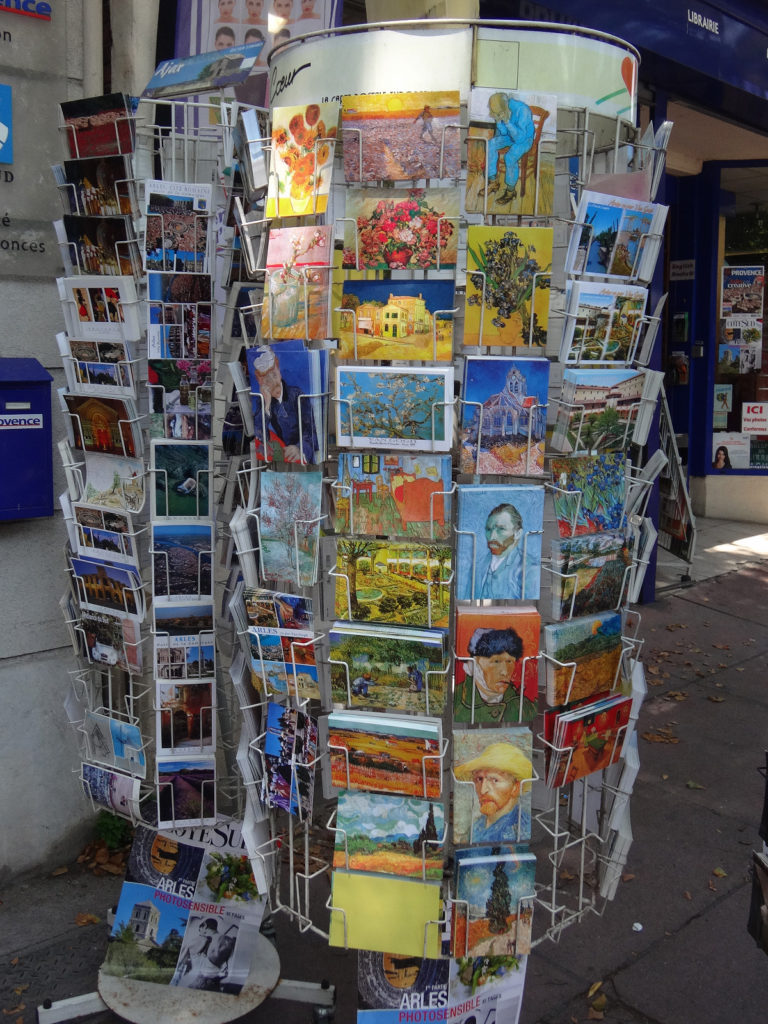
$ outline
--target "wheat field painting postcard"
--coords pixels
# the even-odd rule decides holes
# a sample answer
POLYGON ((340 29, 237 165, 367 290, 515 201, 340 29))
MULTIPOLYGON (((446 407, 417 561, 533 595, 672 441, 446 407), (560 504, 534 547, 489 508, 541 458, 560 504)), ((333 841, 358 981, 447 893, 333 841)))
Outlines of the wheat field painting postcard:
POLYGON ((470 225, 467 232, 467 271, 464 338, 464 345, 545 346, 549 317, 550 273, 552 263, 553 229, 544 227, 490 227, 470 225))
POLYGON ((560 705, 582 699, 597 693, 613 689, 616 684, 622 650, 621 614, 612 612, 602 612, 598 614, 546 625, 544 631, 546 653, 553 660, 546 663, 547 688, 547 702, 551 705, 560 705))
POLYGON ((390 281, 344 280, 341 308, 334 313, 334 332, 338 338, 338 356, 343 359, 387 359, 449 362, 452 358, 453 334, 454 280, 390 281))
POLYGON ((349 95, 342 97, 342 140, 344 144, 344 170, 347 183, 378 180, 399 181, 414 179, 457 177, 461 164, 460 121, 460 99, 458 91, 440 92, 413 92, 349 95))
POLYGON ((327 102, 298 106, 272 107, 272 156, 269 177, 266 213, 267 218, 323 214, 327 208, 339 116, 339 103, 327 102))

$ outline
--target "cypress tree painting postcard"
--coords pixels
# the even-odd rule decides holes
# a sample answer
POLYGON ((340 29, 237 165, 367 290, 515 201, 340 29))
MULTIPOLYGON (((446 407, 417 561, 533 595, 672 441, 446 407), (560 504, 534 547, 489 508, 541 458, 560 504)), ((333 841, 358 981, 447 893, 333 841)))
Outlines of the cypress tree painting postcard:
POLYGON ((442 804, 433 801, 374 793, 359 793, 343 791, 339 794, 335 826, 334 868, 380 874, 389 874, 410 878, 442 880, 445 832, 444 810, 442 804))
POLYGON ((351 183, 377 180, 400 181, 412 179, 457 177, 461 164, 460 121, 460 99, 458 91, 440 92, 406 92, 343 96, 341 119, 345 180, 351 183))
POLYGON ((560 705, 573 702, 603 691, 613 690, 617 682, 622 651, 622 618, 620 613, 602 612, 597 614, 546 625, 544 631, 545 651, 553 661, 546 661, 547 704, 560 705))
POLYGON ((471 356, 466 358, 462 400, 461 443, 461 471, 470 474, 478 473, 520 476, 541 476, 544 471, 544 453, 550 364, 548 359, 537 359, 471 356))
POLYGON ((322 472, 310 471, 299 473, 284 473, 266 469, 261 475, 261 504, 259 516, 261 543, 261 566, 265 579, 283 579, 295 581, 298 586, 308 586, 316 582, 322 488, 322 472))
POLYGON ((470 225, 467 231, 467 271, 464 332, 464 345, 545 346, 549 317, 550 272, 552 263, 553 229, 544 227, 505 227, 470 225))
POLYGON ((567 458, 553 458, 550 463, 553 482, 553 500, 559 535, 563 537, 619 529, 622 524, 626 497, 627 461, 623 453, 618 452, 589 456, 575 456, 567 458))
POLYGON ((364 625, 352 623, 335 622, 329 632, 329 658, 333 705, 363 708, 372 711, 403 711, 441 715, 444 707, 447 663, 444 631, 389 627, 373 623, 364 625))
POLYGON ((452 570, 452 547, 448 544, 338 538, 336 542, 335 599, 336 616, 345 619, 400 623, 417 626, 447 626, 450 600, 450 582, 452 570))
POLYGON ((330 266, 333 261, 332 225, 327 226, 279 227, 270 229, 266 260, 267 271, 261 321, 263 337, 276 340, 287 339, 320 340, 328 337, 330 332, 330 266))
POLYGON ((454 843, 516 843, 529 841, 531 833, 532 732, 529 728, 518 726, 476 730, 456 729, 453 734, 454 810, 453 825, 454 843))
POLYGON ((478 956, 525 955, 530 952, 534 895, 536 856, 527 852, 484 855, 476 849, 456 850, 457 863, 456 900, 455 914, 452 924, 452 956, 478 956))
POLYGON ((554 180, 557 116, 557 99, 556 95, 473 87, 470 94, 469 114, 470 120, 467 154, 467 178, 465 208, 468 213, 480 213, 485 216, 500 215, 547 216, 554 212, 554 180))
POLYGON ((343 268, 362 270, 444 269, 456 266, 458 249, 459 193, 457 188, 429 189, 388 189, 366 188, 347 191, 344 236, 343 268))
POLYGON ((336 439, 338 446, 365 447, 376 446, 431 451, 450 451, 453 430, 453 368, 431 369, 410 369, 383 366, 372 368, 341 365, 336 367, 336 439))
POLYGON ((458 496, 456 566, 456 599, 461 600, 494 599, 537 599, 540 593, 541 533, 543 526, 544 487, 530 485, 482 485, 458 485, 458 496))
POLYGON ((641 286, 583 281, 568 281, 566 288, 566 317, 560 353, 561 362, 572 364, 630 363, 637 358, 641 327, 647 300, 647 289, 641 286))
POLYGON ((618 608, 626 593, 631 555, 625 534, 620 531, 605 531, 600 533, 552 541, 552 568, 558 575, 553 575, 552 590, 552 617, 560 620, 618 608))
POLYGON ((266 206, 266 218, 323 214, 327 208, 340 109, 338 102, 324 102, 298 106, 277 106, 272 108, 272 152, 266 206))
POLYGON ((504 607, 491 605, 483 608, 457 607, 456 612, 453 722, 480 724, 527 722, 536 717, 538 699, 540 615, 534 606, 504 607))
POLYGON ((341 453, 338 458, 337 480, 333 487, 335 499, 335 528, 337 533, 419 537, 425 539, 445 540, 451 536, 451 456, 413 455, 394 453, 341 453))
POLYGON ((454 281, 449 280, 390 281, 344 280, 341 311, 334 312, 334 332, 338 339, 338 356, 343 359, 369 359, 426 360, 436 362, 451 362, 453 342, 454 281))

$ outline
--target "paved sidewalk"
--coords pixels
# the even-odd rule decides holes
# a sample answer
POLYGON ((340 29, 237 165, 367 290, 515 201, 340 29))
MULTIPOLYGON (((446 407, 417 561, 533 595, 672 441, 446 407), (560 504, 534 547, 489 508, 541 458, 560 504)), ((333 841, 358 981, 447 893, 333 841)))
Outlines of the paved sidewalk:
MULTIPOLYGON (((592 916, 565 931, 559 943, 542 942, 530 957, 522 1024, 571 1024, 589 1019, 588 989, 599 980, 607 999, 603 1020, 612 1024, 764 1024, 768 1016, 768 960, 746 932, 751 850, 761 845, 757 834, 764 783, 757 769, 768 746, 768 561, 754 560, 736 570, 663 595, 655 604, 640 608, 649 693, 641 714, 639 733, 663 731, 677 743, 640 742, 641 767, 630 809, 634 841, 625 871, 635 877, 623 883, 602 917, 592 916)), ((76 926, 78 912, 103 917, 119 892, 120 880, 92 877, 74 865, 64 876, 20 879, 0 891, 0 1008, 9 1024, 35 1021, 35 1007, 46 997, 59 999, 94 990, 106 942, 102 925, 76 926)), ((337 1024, 355 1024, 357 954, 328 948, 320 937, 302 934, 278 916, 278 944, 286 977, 316 981, 327 977, 338 989, 337 1024)), ((306 1024, 312 1020, 311 1007, 271 999, 244 1018, 251 1024, 306 1024)), ((94 1021, 114 1021, 112 1014, 100 1014, 94 1021)))

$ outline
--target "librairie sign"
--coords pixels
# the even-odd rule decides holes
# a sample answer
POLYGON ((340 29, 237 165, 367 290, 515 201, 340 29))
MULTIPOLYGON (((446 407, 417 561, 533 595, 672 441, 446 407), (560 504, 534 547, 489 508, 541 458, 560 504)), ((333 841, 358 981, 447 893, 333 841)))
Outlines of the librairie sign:
POLYGON ((42 0, 0 0, 0 12, 14 13, 25 16, 36 18, 41 20, 50 21, 52 17, 52 9, 51 4, 42 0))

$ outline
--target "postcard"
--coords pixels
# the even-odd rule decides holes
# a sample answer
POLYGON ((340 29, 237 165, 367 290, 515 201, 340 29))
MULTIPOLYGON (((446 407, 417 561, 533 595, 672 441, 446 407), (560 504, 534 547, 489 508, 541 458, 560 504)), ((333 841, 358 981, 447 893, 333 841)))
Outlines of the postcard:
POLYGON ((92 452, 86 452, 84 470, 78 467, 74 470, 80 480, 84 479, 79 497, 85 502, 113 509, 122 509, 132 512, 139 512, 144 508, 145 494, 145 467, 142 459, 132 459, 92 452))
POLYGON ((316 582, 317 576, 322 490, 322 474, 319 470, 299 473, 283 473, 267 469, 261 475, 261 501, 259 517, 261 545, 260 553, 262 573, 265 579, 292 580, 299 586, 308 586, 316 582))
POLYGON ((191 604, 154 603, 152 608, 154 623, 154 671, 157 678, 175 678, 175 669, 171 667, 180 663, 183 656, 185 666, 188 651, 192 660, 199 651, 198 664, 206 675, 210 675, 208 652, 214 643, 213 610, 211 603, 199 602, 191 604))
POLYGON ((439 799, 441 795, 442 728, 440 719, 376 713, 367 714, 355 711, 334 711, 323 720, 327 725, 332 785, 337 788, 439 799))
POLYGON ((200 273, 165 273, 149 272, 147 276, 147 308, 148 312, 147 345, 149 358, 166 359, 209 359, 211 352, 211 275, 200 273))
POLYGON ((553 238, 553 229, 544 227, 505 227, 470 225, 467 231, 467 271, 464 332, 464 345, 545 346, 548 328, 553 238))
POLYGON ((490 605, 482 608, 458 607, 456 611, 455 654, 455 675, 453 699, 453 722, 478 724, 527 722, 535 718, 538 710, 538 699, 540 615, 534 606, 504 607, 490 605))
POLYGON ((260 588, 255 589, 246 587, 243 592, 246 614, 251 625, 255 626, 278 627, 287 631, 311 631, 313 627, 313 603, 311 598, 267 590, 260 588))
POLYGON ((334 868, 422 879, 442 879, 445 835, 445 819, 442 805, 432 801, 373 793, 364 794, 344 791, 339 794, 335 828, 334 868))
POLYGON ((107 218, 65 214, 61 222, 62 241, 66 242, 67 254, 65 262, 70 264, 73 272, 85 275, 130 275, 139 271, 138 249, 131 218, 121 216, 107 218))
POLYGON ((553 497, 559 535, 563 537, 619 529, 623 521, 627 482, 627 460, 622 452, 588 456, 576 456, 568 458, 553 458, 550 464, 553 480, 553 497))
POLYGON ((358 1017, 361 1024, 398 1024, 397 1015, 403 1006, 414 1007, 447 1007, 449 967, 449 960, 403 957, 362 949, 358 953, 358 1017), (388 1010, 391 1016, 385 1016, 388 1010))
POLYGON ((146 773, 146 760, 143 741, 138 726, 122 718, 116 718, 104 713, 86 710, 83 725, 86 738, 87 757, 91 760, 129 773, 143 779, 146 773))
POLYGON ((152 475, 152 518, 209 518, 211 511, 211 444, 188 441, 176 441, 152 439, 151 444, 150 471, 152 475))
POLYGON ((63 398, 69 415, 70 427, 74 447, 82 451, 132 458, 142 453, 142 439, 137 410, 131 401, 114 398, 65 394, 63 398))
POLYGON ((640 338, 647 298, 647 289, 641 286, 575 280, 568 282, 566 288, 566 316, 560 352, 560 361, 571 364, 632 363, 637 358, 640 338))
POLYGON ((125 561, 138 566, 138 555, 131 517, 125 513, 108 510, 98 506, 91 506, 75 501, 72 507, 77 536, 79 553, 90 557, 96 552, 103 552, 112 561, 125 561))
POLYGON ((452 572, 452 546, 426 542, 342 539, 336 540, 336 591, 335 608, 337 616, 345 619, 400 623, 415 626, 447 626, 452 572))
POLYGON ((254 429, 254 452, 260 461, 296 463, 311 465, 322 463, 325 453, 325 430, 328 384, 328 352, 323 350, 308 350, 300 340, 273 345, 249 347, 246 351, 254 429))
POLYGON ((114 666, 132 675, 140 675, 143 669, 143 662, 140 627, 135 620, 105 611, 84 611, 80 613, 76 629, 81 639, 79 646, 89 661, 96 665, 114 666))
POLYGON ((190 756, 156 757, 156 780, 158 799, 158 826, 176 828, 192 825, 214 824, 217 820, 216 805, 216 781, 215 760, 213 756, 190 756))
POLYGON ((329 632, 329 659, 333 702, 341 706, 364 708, 370 711, 400 712, 405 711, 441 715, 445 702, 447 658, 445 648, 445 633, 441 630, 422 630, 382 626, 372 623, 363 627, 351 623, 335 622, 329 632))
POLYGON ((365 189, 347 190, 346 203, 343 267, 347 269, 371 269, 392 270, 444 268, 456 267, 458 249, 459 195, 457 188, 427 189, 365 189))
POLYGON ((560 620, 618 608, 626 597, 631 559, 627 538, 622 531, 605 531, 600 533, 552 541, 552 566, 554 571, 552 587, 552 617, 560 620))
POLYGON ((140 576, 136 570, 123 565, 118 565, 99 557, 94 555, 87 557, 71 557, 70 562, 81 607, 90 610, 100 612, 105 610, 117 615, 141 621, 145 613, 145 605, 140 576))
POLYGON ((500 215, 549 216, 554 212, 554 180, 557 133, 557 95, 476 87, 470 92, 469 113, 470 123, 467 144, 467 175, 465 208, 468 213, 480 213, 486 216, 500 215))
POLYGON ((524 955, 530 953, 533 909, 535 897, 535 876, 536 858, 533 853, 523 852, 484 856, 475 848, 457 851, 456 909, 452 924, 452 955, 457 956, 479 956, 524 955))
POLYGON ((450 456, 414 455, 403 453, 355 453, 339 452, 337 480, 333 486, 335 500, 335 529, 339 533, 418 537, 423 539, 446 540, 451 536, 452 477, 450 456))
POLYGON ((211 360, 161 359, 148 359, 147 384, 150 396, 150 408, 149 423, 151 437, 170 438, 184 440, 209 440, 211 436, 211 410, 212 386, 211 360))
POLYGON ((67 332, 71 338, 94 339, 101 341, 109 340, 134 341, 141 337, 141 330, 135 281, 132 276, 80 275, 72 277, 57 278, 58 293, 64 309, 67 332))
POLYGON ((461 438, 461 471, 470 474, 478 473, 519 476, 541 476, 544 471, 544 456, 550 363, 546 358, 466 357, 462 401, 461 438))
MULTIPOLYGON (((167 607, 156 608, 156 621, 158 631, 155 635, 155 676, 160 679, 183 680, 193 680, 215 676, 215 646, 213 632, 207 635, 196 632, 178 634, 174 636, 160 632, 167 607)), ((179 606, 171 606, 172 613, 177 614, 179 606)))
POLYGON ((365 447, 376 446, 431 451, 450 451, 453 431, 453 368, 417 369, 384 366, 373 368, 340 365, 336 367, 336 439, 338 446, 365 447))
POLYGON ((134 108, 132 98, 120 92, 106 95, 66 101, 60 104, 68 147, 71 157, 80 158, 118 154, 127 154, 133 152, 134 122, 134 108))
POLYGON ((157 681, 156 686, 155 702, 156 712, 156 737, 158 753, 208 753, 216 749, 216 703, 215 682, 209 680, 157 681))
POLYGON ((461 168, 460 101, 458 90, 441 92, 405 92, 342 96, 341 118, 345 179, 348 183, 380 180, 395 181, 436 178, 456 178, 461 168))
POLYGON ((397 956, 426 957, 437 958, 440 953, 440 920, 443 908, 439 883, 389 877, 373 877, 364 873, 334 871, 332 876, 331 913, 329 936, 329 945, 386 952, 397 956))
POLYGON ((153 591, 155 598, 168 597, 176 603, 202 598, 211 599, 213 585, 211 567, 215 543, 212 523, 176 522, 171 524, 153 523, 151 527, 151 551, 153 558, 153 591))
POLYGON ((601 692, 613 690, 618 681, 622 650, 622 616, 618 613, 602 612, 597 614, 546 625, 544 629, 545 650, 549 659, 546 663, 547 688, 546 693, 547 703, 551 705, 569 704, 601 692))
POLYGON ((543 525, 544 487, 529 485, 483 485, 458 485, 458 497, 456 567, 456 596, 458 600, 495 599, 538 599, 540 590, 541 536, 543 525))
POLYGON ((81 768, 81 778, 84 794, 97 804, 113 813, 136 821, 140 816, 139 794, 140 784, 139 779, 129 775, 125 775, 97 765, 82 763, 81 768))
POLYGON ((453 354, 454 280, 399 281, 344 280, 341 307, 334 312, 334 333, 338 338, 338 356, 342 359, 367 359, 424 360, 434 362, 451 362, 453 354))
POLYGON ((322 102, 304 106, 272 107, 272 152, 266 206, 266 218, 322 214, 327 209, 340 110, 338 102, 322 102))
POLYGON ((267 696, 290 694, 297 702, 321 698, 314 642, 316 637, 312 630, 303 630, 249 626, 248 639, 251 655, 251 681, 256 691, 267 696))
POLYGON ((576 223, 571 234, 565 265, 566 274, 628 279, 642 283, 648 283, 653 275, 668 207, 638 200, 625 199, 583 189, 576 214, 576 223))
POLYGON ((276 340, 285 339, 321 340, 330 336, 330 296, 331 268, 333 261, 333 227, 328 226, 278 227, 270 229, 266 260, 266 275, 261 320, 263 337, 276 340))
POLYGON ((70 392, 80 394, 89 394, 105 397, 116 396, 136 399, 136 380, 133 368, 132 354, 126 342, 116 340, 112 341, 78 340, 69 337, 63 332, 56 336, 57 344, 64 363, 64 367, 70 392))
POLYGON ((314 720, 299 710, 270 702, 267 709, 266 737, 264 743, 264 755, 266 775, 267 799, 269 806, 279 808, 297 816, 302 820, 311 816, 313 799, 315 764, 317 756, 317 726, 314 720))
POLYGON ((60 189, 63 200, 70 213, 103 217, 124 215, 135 216, 138 212, 136 208, 135 186, 132 180, 133 173, 123 155, 65 161, 61 168, 63 183, 60 189))
POLYGON ((614 764, 620 758, 626 737, 632 703, 631 696, 618 695, 613 697, 593 697, 565 709, 550 709, 544 715, 544 737, 547 744, 547 785, 551 788, 558 788, 614 764))
POLYGON ((150 179, 145 182, 145 204, 146 230, 144 244, 144 266, 147 271, 168 271, 209 274, 209 222, 212 215, 212 185, 204 184, 164 181, 150 179))
POLYGON ((486 730, 455 730, 453 734, 454 812, 454 843, 527 842, 531 835, 532 734, 530 729, 522 727, 485 729, 486 730))
POLYGON ((596 369, 565 369, 563 373, 563 386, 551 446, 554 451, 566 453, 595 450, 602 451, 625 450, 632 440, 644 390, 645 372, 626 368, 603 368, 596 369))

